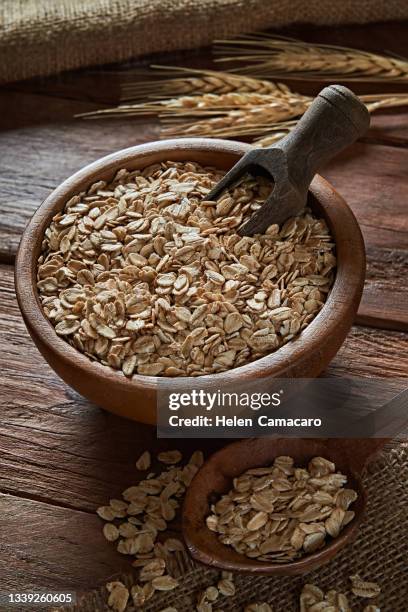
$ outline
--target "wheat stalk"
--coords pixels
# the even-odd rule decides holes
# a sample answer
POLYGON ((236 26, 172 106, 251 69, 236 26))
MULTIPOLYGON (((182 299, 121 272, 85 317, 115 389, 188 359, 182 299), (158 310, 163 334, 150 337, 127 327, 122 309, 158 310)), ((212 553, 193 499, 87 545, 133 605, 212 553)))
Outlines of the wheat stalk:
MULTIPOLYGON (((158 118, 162 126, 161 137, 195 136, 218 137, 273 137, 274 140, 278 138, 277 133, 290 131, 298 119, 307 110, 313 99, 288 90, 286 94, 282 92, 273 95, 249 93, 243 94, 234 93, 226 94, 206 94, 199 96, 184 96, 139 104, 123 105, 86 114, 81 116, 93 119, 105 117, 131 116, 138 117, 151 115, 158 118)), ((378 95, 360 96, 372 113, 379 108, 387 108, 408 105, 408 94, 379 94, 378 95)))
POLYGON ((85 114, 83 117, 92 118, 123 116, 139 116, 154 115, 161 120, 163 137, 183 136, 212 136, 235 137, 260 136, 275 129, 283 130, 292 126, 292 120, 302 115, 311 103, 311 97, 292 92, 286 85, 278 84, 270 84, 272 93, 268 94, 251 92, 247 93, 206 94, 195 96, 184 96, 139 104, 130 104, 85 114))
POLYGON ((229 40, 216 41, 215 53, 224 56, 215 60, 219 62, 237 62, 241 65, 230 71, 245 74, 250 73, 253 77, 274 78, 280 78, 284 76, 293 79, 330 80, 336 79, 351 81, 369 81, 408 82, 408 60, 350 48, 332 45, 312 44, 293 39, 265 34, 254 34, 242 36, 229 40))
MULTIPOLYGON (((209 106, 196 106, 190 109, 183 106, 167 106, 160 114, 160 119, 163 126, 162 133, 164 137, 184 136, 241 137, 258 136, 275 129, 282 130, 284 126, 294 123, 293 119, 297 118, 303 114, 313 99, 303 96, 296 97, 292 96, 286 99, 269 96, 264 96, 262 100, 253 100, 252 94, 236 94, 241 99, 238 105, 227 107, 224 102, 209 106)), ((207 97, 205 102, 209 102, 207 97)))
MULTIPOLYGON (((263 147, 277 140, 290 131, 312 102, 313 98, 294 92, 286 85, 222 72, 196 70, 191 72, 187 69, 169 68, 174 73, 181 74, 181 77, 144 84, 144 92, 153 98, 147 102, 127 104, 82 115, 88 118, 135 116, 140 117, 150 115, 159 119, 162 127, 161 137, 197 136, 253 139, 263 147), (184 95, 185 92, 194 92, 198 83, 202 89, 198 95, 184 95), (163 99, 156 99, 166 95, 173 96, 163 99)), ((408 94, 378 94, 361 96, 370 112, 383 108, 389 108, 408 104, 408 94)))
MULTIPOLYGON (((288 101, 279 100, 269 101, 261 105, 251 105, 249 100, 243 101, 241 108, 210 107, 184 112, 184 107, 178 106, 167 107, 159 116, 162 124, 162 137, 199 136, 224 137, 228 138, 247 137, 253 137, 262 147, 278 140, 292 129, 314 99, 300 95, 297 101, 292 100, 288 101), (265 133, 267 138, 265 142, 265 133)), ((361 96, 362 100, 366 103, 369 113, 381 108, 387 108, 408 105, 408 95, 401 94, 392 96, 361 96)))
POLYGON ((388 108, 399 107, 408 105, 408 94, 394 94, 381 94, 363 95, 359 96, 361 100, 365 103, 370 113, 382 108, 388 108))
POLYGON ((273 94, 286 93, 287 88, 283 84, 251 78, 247 76, 237 75, 226 72, 207 70, 196 70, 188 68, 168 66, 151 65, 153 71, 149 74, 154 78, 141 81, 139 77, 144 76, 147 72, 135 71, 126 74, 130 81, 122 83, 121 92, 121 97, 124 102, 151 99, 167 99, 176 96, 204 94, 225 94, 235 92, 244 93, 273 94), (169 72, 175 77, 163 79, 157 77, 168 76, 169 72))

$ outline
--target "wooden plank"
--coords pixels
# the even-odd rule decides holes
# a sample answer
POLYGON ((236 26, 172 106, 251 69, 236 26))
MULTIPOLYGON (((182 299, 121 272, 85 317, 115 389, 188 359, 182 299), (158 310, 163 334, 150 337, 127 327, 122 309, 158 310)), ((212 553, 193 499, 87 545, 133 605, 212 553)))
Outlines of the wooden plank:
POLYGON ((380 145, 371 145, 359 142, 337 156, 321 172, 324 177, 328 179, 345 199, 352 209, 362 228, 367 248, 390 248, 403 250, 408 249, 408 218, 405 205, 408 157, 408 150, 380 145))
POLYGON ((355 326, 348 335, 343 345, 329 367, 328 373, 336 376, 365 377, 375 377, 389 379, 403 379, 408 378, 408 333, 392 331, 359 326, 355 326))
MULTIPOLYGON (((16 494, 23 492, 26 496, 83 510, 92 511, 110 496, 117 495, 132 482, 136 475, 134 463, 143 450, 165 448, 175 445, 170 441, 156 441, 156 428, 126 421, 109 414, 82 398, 58 378, 40 355, 30 338, 21 317, 14 294, 13 271, 10 266, 0 265, 0 370, 1 374, 0 407, 2 418, 0 425, 0 491, 16 494)), ((197 448, 195 440, 186 440, 180 445, 187 456, 197 448)), ((206 446, 213 449, 215 443, 206 446)))
POLYGON ((371 115, 371 119, 370 128, 366 136, 363 141, 374 144, 382 144, 404 148, 408 147, 408 128, 407 115, 408 111, 407 106, 386 111, 376 112, 371 115))
POLYGON ((115 548, 107 543, 101 531, 102 521, 95 515, 63 508, 8 495, 0 494, 0 509, 2 528, 2 537, 0 561, 1 588, 2 592, 15 591, 27 591, 31 589, 48 589, 65 592, 92 589, 100 582, 121 571, 129 573, 130 567, 128 559, 116 552, 115 548))
POLYGON ((408 287, 406 283, 408 276, 408 249, 392 249, 370 246, 367 250, 368 256, 366 281, 362 301, 359 308, 356 322, 361 325, 378 326, 383 328, 404 330, 408 329, 408 287))
MULTIPOLYGON (((222 441, 193 440, 171 441, 157 441, 155 428, 129 422, 104 412, 80 397, 63 383, 51 370, 40 355, 26 332, 13 292, 12 267, 1 265, 0 270, 0 368, 2 375, 0 437, 0 491, 90 512, 111 497, 118 494, 136 478, 135 460, 145 447, 155 451, 160 448, 177 445, 186 455, 197 448, 209 451, 217 447, 222 441)), ((353 329, 329 370, 330 375, 408 377, 408 334, 357 327, 353 329)))
POLYGON ((356 143, 353 147, 337 156, 322 172, 349 204, 361 226, 366 246, 367 258, 367 279, 361 304, 358 313, 357 323, 403 330, 408 329, 408 290, 406 282, 408 275, 408 217, 406 209, 408 150, 387 146, 356 143))

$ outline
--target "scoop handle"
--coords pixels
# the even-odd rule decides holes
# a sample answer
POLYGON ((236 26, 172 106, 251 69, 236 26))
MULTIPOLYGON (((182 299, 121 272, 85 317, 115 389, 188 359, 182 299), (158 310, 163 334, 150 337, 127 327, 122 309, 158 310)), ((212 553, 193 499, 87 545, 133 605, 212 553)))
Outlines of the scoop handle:
POLYGON ((352 91, 342 85, 330 85, 321 91, 299 121, 293 131, 275 145, 286 153, 289 178, 300 192, 306 191, 316 172, 328 162, 331 158, 351 144, 365 133, 369 126, 370 118, 367 108, 352 91))

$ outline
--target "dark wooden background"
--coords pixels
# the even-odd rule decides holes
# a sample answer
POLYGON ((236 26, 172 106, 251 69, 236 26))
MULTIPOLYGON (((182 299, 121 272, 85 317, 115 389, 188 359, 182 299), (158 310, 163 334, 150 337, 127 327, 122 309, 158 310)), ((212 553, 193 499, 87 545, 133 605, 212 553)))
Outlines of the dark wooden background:
MULTIPOLYGON (((52 372, 31 342, 21 318, 15 298, 13 282, 13 263, 21 233, 34 210, 59 182, 89 162, 112 151, 159 137, 155 122, 134 120, 84 121, 73 119, 73 115, 119 102, 119 76, 96 68, 12 85, 0 89, 0 529, 0 590, 44 587, 55 589, 89 589, 128 564, 103 538, 95 507, 116 496, 138 476, 133 462, 145 448, 159 449, 155 429, 128 422, 103 412, 74 393, 52 372)), ((350 204, 361 225, 366 243, 368 260, 367 281, 356 323, 329 369, 330 375, 408 377, 408 197, 407 176, 408 160, 408 108, 375 115, 368 135, 334 160, 323 172, 350 204)), ((305 39, 402 54, 406 53, 407 23, 337 28, 296 28, 285 32, 305 39)), ((153 59, 157 62, 212 67, 210 51, 206 50, 153 59)), ((352 86, 356 92, 408 91, 408 86, 370 84, 352 86)), ((317 93, 322 84, 288 83, 303 93, 317 93)), ((186 440, 181 445, 186 452, 203 446, 202 441, 186 440)), ((207 451, 220 443, 204 444, 207 451)))

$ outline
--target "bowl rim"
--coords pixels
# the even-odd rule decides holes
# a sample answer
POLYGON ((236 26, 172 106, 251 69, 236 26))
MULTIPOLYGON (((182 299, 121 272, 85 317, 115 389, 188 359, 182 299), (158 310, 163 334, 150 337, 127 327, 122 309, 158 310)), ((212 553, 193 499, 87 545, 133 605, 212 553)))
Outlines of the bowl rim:
MULTIPOLYGON (((149 157, 161 154, 163 160, 186 160, 195 161, 194 156, 217 154, 233 161, 251 149, 251 145, 242 142, 205 138, 183 138, 151 142, 122 149, 92 162, 60 183, 48 196, 37 209, 23 232, 16 257, 15 270, 15 286, 18 303, 24 319, 31 334, 40 338, 42 343, 67 366, 86 371, 102 380, 112 382, 128 392, 135 389, 156 390, 159 383, 172 385, 175 381, 186 388, 197 377, 160 377, 135 374, 129 379, 120 371, 92 360, 58 336, 52 324, 43 313, 36 286, 37 259, 40 252, 42 237, 52 218, 72 196, 109 173, 112 177, 122 167, 142 168, 149 165, 149 157)), ((335 239, 338 265, 332 288, 322 309, 300 336, 273 352, 252 362, 224 372, 199 376, 200 384, 212 384, 223 376, 223 383, 231 382, 238 376, 242 379, 266 376, 277 376, 318 349, 320 341, 315 332, 324 326, 326 334, 335 333, 336 327, 344 318, 349 317, 353 302, 360 300, 365 276, 365 256, 364 243, 358 223, 352 211, 344 200, 325 179, 316 174, 309 191, 314 197, 335 239), (356 249, 353 254, 348 252, 351 245, 356 249)))

